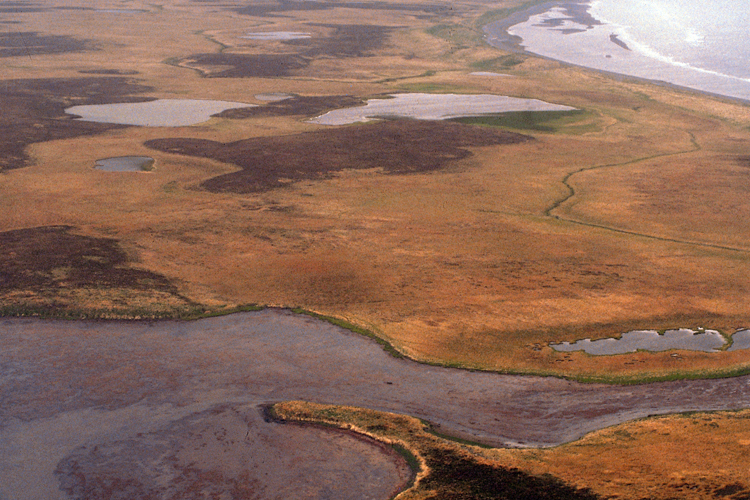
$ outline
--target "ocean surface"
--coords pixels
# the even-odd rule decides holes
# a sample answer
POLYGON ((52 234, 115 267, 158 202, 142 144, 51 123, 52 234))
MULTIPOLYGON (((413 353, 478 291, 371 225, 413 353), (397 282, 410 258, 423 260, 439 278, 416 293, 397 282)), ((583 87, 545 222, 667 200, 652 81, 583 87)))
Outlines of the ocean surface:
POLYGON ((489 43, 507 48, 510 40, 530 52, 578 65, 606 71, 660 81, 716 94, 750 100, 750 3, 736 0, 593 0, 588 3, 572 3, 568 1, 554 1, 533 8, 525 14, 515 15, 511 22, 498 22, 486 27, 489 43))

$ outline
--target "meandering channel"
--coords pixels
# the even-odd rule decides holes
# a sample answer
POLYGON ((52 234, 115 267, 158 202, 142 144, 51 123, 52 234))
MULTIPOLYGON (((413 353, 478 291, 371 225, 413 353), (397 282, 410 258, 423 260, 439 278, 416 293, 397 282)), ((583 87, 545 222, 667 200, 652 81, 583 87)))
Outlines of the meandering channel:
POLYGON ((158 441, 164 433, 186 432, 185 422, 204 421, 206 415, 219 415, 290 399, 359 406, 414 415, 437 424, 443 432, 498 445, 546 446, 575 440, 590 431, 648 415, 695 410, 750 408, 750 378, 681 381, 632 386, 582 384, 559 379, 474 372, 431 366, 389 356, 373 341, 318 320, 280 310, 266 310, 186 322, 49 321, 34 319, 0 319, 0 498, 68 498, 58 488, 66 476, 60 465, 93 449, 115 451, 158 441))

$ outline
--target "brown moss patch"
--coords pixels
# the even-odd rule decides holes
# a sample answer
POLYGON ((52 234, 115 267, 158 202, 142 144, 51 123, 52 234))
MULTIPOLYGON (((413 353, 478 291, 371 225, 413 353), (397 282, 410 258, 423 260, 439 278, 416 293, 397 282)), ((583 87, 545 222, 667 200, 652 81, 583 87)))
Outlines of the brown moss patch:
POLYGON ((284 186, 294 181, 324 179, 344 169, 380 169, 387 174, 405 174, 438 170, 450 163, 470 155, 469 147, 513 144, 528 141, 530 137, 514 133, 438 121, 394 120, 357 126, 336 128, 288 136, 254 138, 230 143, 184 138, 151 140, 145 143, 147 147, 166 152, 208 158, 239 166, 242 170, 210 179, 200 184, 204 189, 214 192, 248 193, 265 191, 284 186))
POLYGON ((72 116, 65 113, 65 108, 75 105, 90 104, 101 104, 111 102, 140 102, 148 99, 132 96, 149 89, 125 78, 82 78, 78 79, 54 79, 6 80, 0 87, 0 170, 24 167, 29 163, 24 150, 27 145, 34 143, 101 133, 108 130, 125 127, 121 125, 87 122, 74 120, 72 116))

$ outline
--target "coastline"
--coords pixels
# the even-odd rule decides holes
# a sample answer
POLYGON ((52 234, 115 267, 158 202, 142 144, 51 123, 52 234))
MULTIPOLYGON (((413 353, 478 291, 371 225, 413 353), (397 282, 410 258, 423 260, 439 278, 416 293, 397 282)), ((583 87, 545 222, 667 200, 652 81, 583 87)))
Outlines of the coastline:
MULTIPOLYGON (((570 66, 582 68, 597 72, 619 81, 632 80, 702 95, 744 105, 750 105, 750 83, 748 87, 747 96, 734 95, 715 89, 702 88, 671 80, 651 77, 598 67, 590 61, 570 61, 554 55, 542 53, 526 47, 524 38, 510 32, 511 28, 527 22, 534 16, 540 15, 556 8, 566 9, 566 21, 585 26, 589 29, 598 26, 605 26, 588 12, 592 0, 553 0, 531 6, 527 9, 516 12, 504 19, 490 23, 482 27, 486 41, 489 45, 508 52, 532 56, 563 63, 570 66)), ((631 54, 633 50, 615 33, 609 33, 608 38, 613 47, 631 54)), ((682 71, 696 75, 700 74, 700 70, 687 70, 675 66, 671 68, 674 75, 682 71)), ((586 30, 560 30, 563 37, 586 30)), ((561 25, 554 19, 547 22, 551 28, 561 25)), ((716 74, 716 78, 733 79, 730 75, 721 76, 716 74)), ((636 64, 635 69, 639 69, 636 64)))

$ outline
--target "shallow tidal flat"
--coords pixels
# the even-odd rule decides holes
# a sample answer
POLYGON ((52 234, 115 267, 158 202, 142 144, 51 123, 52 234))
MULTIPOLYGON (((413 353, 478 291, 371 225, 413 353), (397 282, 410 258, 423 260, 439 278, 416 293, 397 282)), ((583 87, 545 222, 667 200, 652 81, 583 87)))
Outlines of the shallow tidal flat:
POLYGON ((112 484, 125 484, 131 499, 152 491, 179 496, 192 486, 207 491, 224 491, 230 486, 238 491, 308 491, 331 498, 352 498, 352 488, 362 487, 363 496, 377 483, 384 499, 405 482, 404 468, 370 444, 305 428, 290 428, 262 420, 260 405, 294 399, 379 409, 418 416, 435 424, 443 432, 496 445, 552 445, 574 440, 591 431, 647 415, 685 411, 750 407, 750 385, 747 378, 683 381, 624 387, 577 383, 551 378, 509 376, 437 367, 391 357, 373 341, 318 320, 275 309, 186 322, 48 321, 9 318, 0 322, 3 405, 0 409, 0 497, 17 499, 64 499, 69 494, 95 499, 112 484), (320 465, 321 453, 329 460, 320 465))

